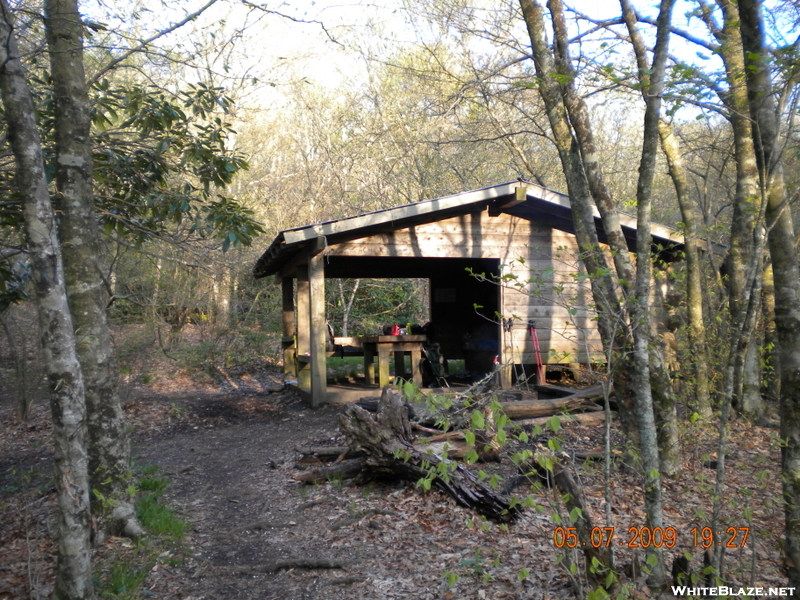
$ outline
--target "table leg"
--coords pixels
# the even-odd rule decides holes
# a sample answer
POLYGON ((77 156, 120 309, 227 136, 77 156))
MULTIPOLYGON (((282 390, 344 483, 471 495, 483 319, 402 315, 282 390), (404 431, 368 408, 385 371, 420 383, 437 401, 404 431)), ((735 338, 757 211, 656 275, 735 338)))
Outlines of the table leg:
POLYGON ((375 381, 374 351, 372 347, 365 344, 364 347, 364 363, 365 381, 366 385, 373 385, 375 381))
POLYGON ((423 384, 421 370, 420 371, 421 357, 421 349, 418 348, 411 351, 411 358, 412 366, 411 364, 412 377, 413 381, 417 387, 422 388, 423 384))
POLYGON ((378 371, 379 385, 382 389, 389 384, 389 350, 383 350, 379 348, 378 351, 378 371))

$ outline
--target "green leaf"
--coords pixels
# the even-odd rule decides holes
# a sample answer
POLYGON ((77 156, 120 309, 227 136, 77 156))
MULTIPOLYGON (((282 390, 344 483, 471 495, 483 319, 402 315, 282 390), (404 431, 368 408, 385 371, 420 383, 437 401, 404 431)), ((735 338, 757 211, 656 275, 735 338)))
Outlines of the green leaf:
POLYGON ((606 600, 610 598, 610 597, 606 590, 602 587, 599 586, 594 589, 588 592, 587 597, 586 595, 587 600, 606 600))
POLYGON ((466 430, 464 433, 466 443, 471 446, 475 444, 475 434, 474 432, 470 430, 466 430))
POLYGON ((582 516, 582 511, 581 509, 577 507, 573 507, 573 508, 570 512, 570 520, 573 524, 574 523, 578 522, 582 516))
POLYGON ((560 419, 557 415, 553 415, 547 422, 546 426, 554 432, 558 432, 562 429, 560 419))
POLYGON ((472 426, 477 429, 485 429, 485 420, 483 415, 480 411, 476 410, 472 412, 471 419, 472 426))

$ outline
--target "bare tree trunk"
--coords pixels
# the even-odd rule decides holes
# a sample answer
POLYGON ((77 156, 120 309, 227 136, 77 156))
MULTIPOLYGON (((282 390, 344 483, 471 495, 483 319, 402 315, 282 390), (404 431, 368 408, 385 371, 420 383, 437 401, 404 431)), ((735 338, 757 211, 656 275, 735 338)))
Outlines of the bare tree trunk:
MULTIPOLYGON (((724 23, 722 29, 718 28, 711 17, 708 7, 703 7, 702 17, 719 43, 719 53, 725 65, 728 90, 721 97, 726 106, 734 138, 736 165, 736 187, 728 264, 728 284, 731 319, 729 343, 730 348, 725 373, 719 430, 718 455, 714 501, 710 526, 715 532, 722 512, 729 416, 734 399, 741 399, 744 366, 748 346, 751 342, 758 315, 756 306, 761 287, 762 261, 765 240, 762 234, 763 210, 758 182, 758 173, 747 91, 745 60, 741 32, 739 28, 740 17, 737 4, 732 0, 716 0, 722 12, 724 23)), ((719 573, 722 568, 723 553, 720 547, 714 546, 713 565, 719 573)))
POLYGON ((687 278, 688 337, 691 350, 689 355, 694 376, 694 393, 695 403, 693 407, 700 416, 707 418, 711 416, 712 410, 708 369, 708 354, 706 346, 706 336, 703 311, 703 295, 701 266, 698 245, 699 239, 695 211, 690 198, 686 173, 684 167, 678 141, 668 125, 662 121, 659 126, 662 150, 666 156, 669 170, 675 189, 684 227, 684 249, 686 258, 687 278))
POLYGON ((51 392, 50 403, 52 415, 55 462, 54 476, 59 506, 58 541, 58 555, 54 596, 60 599, 93 599, 91 548, 90 538, 91 526, 87 456, 84 442, 86 423, 83 380, 75 348, 76 344, 67 299, 59 244, 56 233, 55 218, 48 191, 40 140, 34 108, 14 36, 11 12, 5 0, 0 0, 0 36, 4 41, 0 48, 0 87, 12 150, 17 164, 16 183, 22 196, 26 235, 33 266, 33 276, 45 363, 51 392))
POLYGON ((22 354, 18 351, 16 342, 13 333, 8 325, 6 318, 6 311, 0 314, 0 322, 8 340, 8 346, 15 368, 17 395, 16 401, 17 405, 17 415, 20 421, 27 422, 32 399, 28 397, 25 376, 25 365, 24 342, 22 354))
POLYGON ((88 423, 89 471, 93 491, 92 507, 101 533, 135 536, 143 533, 137 521, 131 495, 130 443, 117 388, 117 372, 105 308, 107 299, 99 259, 99 229, 94 208, 92 182, 92 160, 90 140, 90 108, 83 67, 82 25, 75 0, 45 0, 45 21, 54 91, 57 202, 61 210, 61 236, 69 301, 78 343, 78 354, 85 380, 88 423))
MULTIPOLYGON (((650 333, 649 298, 638 298, 633 287, 636 277, 613 198, 605 183, 600 166, 587 106, 576 90, 574 82, 576 78, 569 55, 567 27, 561 0, 548 0, 555 34, 554 46, 555 62, 560 76, 560 87, 571 125, 577 139, 590 191, 600 214, 608 242, 613 254, 618 279, 626 297, 630 329, 634 338, 633 355, 634 367, 630 372, 636 380, 632 386, 637 402, 640 395, 647 410, 657 409, 659 450, 663 456, 661 462, 666 473, 673 474, 680 470, 679 440, 677 436, 676 408, 665 360, 658 356, 653 362, 643 356, 637 363, 637 352, 650 348, 651 354, 661 352, 659 345, 651 346, 653 337, 650 333), (638 368, 646 370, 646 381, 639 378, 638 368)), ((655 159, 654 143, 657 147, 657 138, 649 142, 650 148, 643 148, 643 161, 649 155, 655 159)), ((645 242, 648 254, 647 281, 639 284, 640 289, 649 288, 649 251, 651 242, 649 238, 645 242)), ((640 219, 639 227, 649 227, 649 222, 643 226, 640 219)))
MULTIPOLYGON (((647 411, 652 411, 657 420, 658 451, 654 457, 660 464, 660 472, 666 475, 675 475, 682 469, 676 403, 666 363, 663 359, 663 353, 653 341, 657 339, 649 307, 652 269, 650 220, 652 211, 652 190, 659 144, 659 127, 672 9, 675 0, 662 0, 657 25, 657 36, 652 65, 648 64, 645 47, 637 28, 636 17, 627 0, 619 0, 637 59, 641 89, 645 103, 643 143, 637 186, 637 241, 635 294, 633 300, 632 324, 634 335, 634 361, 641 365, 644 393, 650 388, 650 399, 643 398, 639 422, 647 429, 651 418, 647 411)), ((660 561, 663 566, 663 556, 660 561)))
POLYGON ((360 279, 353 280, 353 286, 346 298, 345 290, 341 279, 339 279, 338 284, 340 299, 342 303, 342 326, 341 335, 346 338, 349 334, 349 322, 356 295, 360 285, 360 279))
POLYGON ((533 0, 520 0, 520 4, 532 46, 534 62, 538 79, 538 89, 543 99, 564 175, 567 182, 573 221, 581 259, 591 277, 591 288, 598 315, 598 325, 608 363, 613 369, 614 386, 622 404, 620 415, 623 427, 631 440, 638 441, 638 434, 633 417, 633 408, 630 402, 631 395, 629 359, 627 348, 629 344, 629 331, 624 311, 618 299, 615 283, 608 274, 609 267, 600 245, 595 227, 591 198, 577 142, 573 137, 564 105, 552 55, 546 40, 543 11, 541 6, 533 0))
POLYGON ((569 51, 569 38, 562 0, 548 0, 547 4, 550 9, 554 32, 553 51, 564 105, 579 148, 584 171, 591 195, 600 214, 603 227, 611 250, 619 281, 626 297, 634 284, 635 275, 627 244, 622 231, 618 213, 612 196, 605 182, 599 160, 600 155, 597 149, 587 106, 575 88, 576 75, 572 66, 569 51))
MULTIPOLYGON (((534 0, 520 0, 520 5, 531 41, 540 94, 543 98, 567 183, 578 243, 587 272, 591 274, 605 273, 609 270, 597 238, 590 195, 595 196, 593 186, 598 186, 599 166, 594 162, 590 140, 586 140, 589 115, 583 114, 584 120, 576 124, 576 94, 570 92, 563 84, 564 79, 573 77, 568 55, 566 31, 563 21, 563 8, 557 0, 549 3, 556 34, 554 57, 546 41, 543 8, 534 0), (572 106, 564 97, 571 96, 572 106), (582 132, 584 139, 579 141, 582 132)), ((630 333, 627 316, 618 299, 616 287, 609 276, 592 277, 592 291, 600 318, 599 326, 608 362, 617 362, 614 366, 618 397, 624 400, 630 397, 632 387, 628 378, 632 370, 627 349, 630 333)), ((637 389, 634 406, 623 406, 620 412, 626 432, 639 443, 641 431, 632 418, 638 399, 637 389)), ((617 272, 620 278, 630 283, 633 279, 626 244, 624 250, 615 254, 617 272)), ((608 231, 609 225, 604 220, 604 225, 608 231)), ((656 457, 656 474, 658 469, 656 457)))
POLYGON ((722 99, 726 106, 733 134, 736 163, 736 187, 732 219, 727 282, 733 336, 739 339, 729 345, 733 351, 727 368, 733 380, 731 388, 733 397, 723 399, 735 404, 740 400, 744 377, 745 356, 754 330, 749 324, 753 321, 747 317, 752 295, 760 295, 761 269, 760 253, 763 249, 763 236, 761 232, 763 209, 759 200, 758 169, 749 110, 746 80, 746 73, 737 5, 733 0, 716 0, 724 15, 724 24, 721 30, 716 28, 708 14, 704 14, 708 26, 719 42, 719 51, 725 65, 728 88, 722 99), (758 257, 758 263, 752 263, 758 257))
POLYGON ((762 189, 767 193, 766 216, 775 287, 775 322, 780 356, 781 388, 782 479, 785 508, 786 553, 790 586, 800 586, 800 267, 797 254, 791 214, 787 203, 780 149, 780 135, 774 91, 769 73, 769 54, 766 48, 762 17, 760 11, 761 3, 753 0, 740 0, 740 22, 744 53, 749 63, 746 71, 750 105, 750 115, 756 125, 755 142, 762 189))
POLYGON ((752 342, 748 346, 744 359, 742 387, 737 408, 739 412, 755 422, 760 422, 763 418, 765 409, 761 392, 761 358, 759 352, 758 338, 754 335, 752 342))
POLYGON ((215 325, 224 329, 230 326, 231 322, 231 299, 233 287, 233 279, 231 271, 227 265, 223 265, 220 272, 215 275, 213 286, 214 313, 215 325))

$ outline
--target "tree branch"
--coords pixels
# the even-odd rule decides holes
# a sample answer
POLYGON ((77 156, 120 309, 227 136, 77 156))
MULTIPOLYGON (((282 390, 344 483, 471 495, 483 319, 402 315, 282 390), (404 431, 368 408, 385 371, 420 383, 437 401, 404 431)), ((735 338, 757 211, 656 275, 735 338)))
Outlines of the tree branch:
POLYGON ((198 17, 219 0, 210 0, 206 4, 196 11, 188 15, 183 19, 175 23, 167 28, 156 33, 150 37, 144 40, 138 45, 128 50, 118 57, 114 59, 92 77, 87 83, 87 87, 90 87, 97 83, 104 75, 134 54, 142 51, 156 40, 180 28, 198 17))
POLYGON ((265 7, 246 0, 241 0, 242 4, 251 8, 262 11, 267 14, 272 14, 296 23, 309 24, 314 24, 319 25, 330 41, 331 41, 343 47, 342 43, 335 39, 333 36, 325 26, 323 22, 316 20, 306 20, 297 18, 265 7))

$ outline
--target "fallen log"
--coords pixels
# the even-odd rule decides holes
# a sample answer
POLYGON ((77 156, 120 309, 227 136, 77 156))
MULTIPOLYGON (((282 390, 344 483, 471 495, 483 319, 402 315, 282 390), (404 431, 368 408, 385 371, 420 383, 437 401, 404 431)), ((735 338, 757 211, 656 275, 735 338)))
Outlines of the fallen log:
MULTIPOLYGON (((590 412, 562 415, 558 415, 561 423, 576 423, 582 425, 598 425, 605 422, 605 412, 601 411, 597 412, 590 412)), ((545 426, 553 417, 552 415, 547 417, 540 417, 527 419, 523 419, 514 421, 514 425, 525 426, 545 426)))
POLYGON ((317 483, 328 480, 337 479, 351 479, 357 476, 361 472, 364 467, 366 458, 364 457, 344 461, 333 465, 314 468, 298 473, 293 476, 295 480, 304 483, 317 483))
POLYGON ((294 449, 304 456, 316 456, 321 459, 334 459, 350 449, 346 446, 322 446, 320 447, 298 447, 294 449))
POLYGON ((511 505, 508 499, 478 480, 472 473, 461 465, 456 464, 429 453, 421 452, 413 447, 408 411, 401 394, 387 386, 382 393, 377 412, 375 416, 355 404, 348 406, 339 421, 340 429, 345 436, 351 449, 364 454, 356 480, 360 482, 387 476, 413 482, 428 479, 432 486, 449 495, 460 505, 473 509, 490 519, 503 522, 513 521, 520 514, 520 507, 511 505), (441 475, 436 467, 446 463, 446 476, 441 475))
POLYGON ((520 419, 550 416, 564 412, 591 411, 603 410, 594 401, 582 396, 573 396, 554 399, 525 400, 513 402, 500 402, 504 413, 511 419, 520 419))

